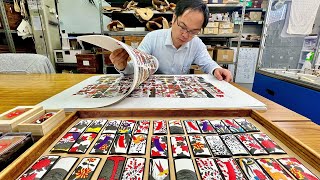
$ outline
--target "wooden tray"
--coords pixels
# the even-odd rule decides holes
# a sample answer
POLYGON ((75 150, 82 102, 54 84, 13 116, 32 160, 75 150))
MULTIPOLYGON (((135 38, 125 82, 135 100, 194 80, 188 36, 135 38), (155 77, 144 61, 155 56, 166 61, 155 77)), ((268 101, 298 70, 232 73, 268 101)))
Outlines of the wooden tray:
POLYGON ((65 119, 65 113, 63 109, 57 110, 41 110, 41 111, 20 123, 18 124, 18 128, 19 132, 32 132, 32 135, 35 136, 42 136, 46 134, 56 127, 57 124, 64 119, 65 119), (39 124, 35 123, 32 123, 48 112, 52 112, 55 113, 54 115, 43 122, 39 124))
MULTIPOLYGON (((88 110, 78 111, 71 114, 54 129, 43 137, 28 150, 9 166, 1 172, 0 179, 6 179, 17 178, 21 174, 33 163, 41 156, 47 154, 65 156, 70 156, 70 154, 64 153, 50 153, 49 151, 64 134, 75 124, 80 120, 77 118, 101 118, 103 117, 109 119, 135 119, 139 120, 143 119, 147 119, 151 120, 149 132, 152 132, 152 121, 158 119, 179 119, 183 120, 188 119, 221 119, 228 118, 243 117, 252 123, 282 147, 288 154, 280 155, 254 156, 254 158, 261 158, 270 157, 274 158, 295 157, 317 176, 320 176, 320 156, 310 149, 304 147, 302 143, 283 132, 270 122, 260 116, 255 111, 244 109, 237 109, 219 110, 215 109, 171 110, 140 110, 122 110, 114 109, 112 110, 105 110, 101 111, 97 110, 88 110)), ((138 156, 146 158, 145 175, 149 173, 150 151, 151 137, 149 133, 147 144, 146 155, 138 156)), ((175 178, 171 146, 168 146, 168 152, 170 171, 170 177, 174 180, 175 178)), ((101 160, 92 178, 96 179, 99 174, 106 159, 110 155, 103 155, 101 160)), ((72 154, 72 156, 81 158, 84 157, 97 157, 97 155, 88 154, 98 138, 97 137, 90 147, 86 154, 72 154)), ((72 173, 80 161, 78 161, 71 171, 72 173)), ((170 144, 170 134, 168 134, 168 144, 170 144)), ((123 155, 127 157, 138 157, 132 155, 123 155)), ((144 176, 144 179, 148 179, 148 176, 144 176)), ((195 168, 197 174, 199 169, 195 168)), ((190 153, 193 160, 193 153, 190 153)), ((245 156, 249 158, 253 156, 245 156)), ((235 158, 238 156, 232 156, 235 158)))

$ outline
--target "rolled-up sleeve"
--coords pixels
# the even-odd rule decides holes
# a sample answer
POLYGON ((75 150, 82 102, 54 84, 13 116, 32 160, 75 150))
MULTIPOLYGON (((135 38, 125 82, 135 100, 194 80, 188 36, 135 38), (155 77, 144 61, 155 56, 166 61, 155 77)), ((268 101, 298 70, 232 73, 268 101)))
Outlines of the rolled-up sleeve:
POLYGON ((213 71, 217 68, 221 68, 211 57, 208 52, 206 46, 203 44, 201 40, 200 39, 197 43, 198 45, 198 50, 194 53, 196 53, 194 61, 194 65, 195 64, 199 65, 202 71, 207 74, 213 74, 213 71))

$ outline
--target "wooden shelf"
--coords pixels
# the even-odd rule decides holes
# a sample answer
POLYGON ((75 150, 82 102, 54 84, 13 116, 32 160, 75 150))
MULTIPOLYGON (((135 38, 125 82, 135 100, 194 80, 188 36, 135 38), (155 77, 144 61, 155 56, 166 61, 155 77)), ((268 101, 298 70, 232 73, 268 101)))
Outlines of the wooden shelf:
POLYGON ((197 36, 201 38, 207 37, 210 38, 232 38, 239 37, 239 34, 237 33, 234 33, 230 34, 219 34, 215 35, 211 34, 201 34, 197 36))
MULTIPOLYGON (((135 12, 136 11, 132 10, 127 11, 129 10, 123 11, 114 11, 116 12, 111 11, 101 10, 102 13, 105 14, 119 13, 126 14, 134 14, 135 12)), ((171 11, 161 12, 154 10, 153 9, 153 13, 156 14, 173 14, 173 12, 171 11)))

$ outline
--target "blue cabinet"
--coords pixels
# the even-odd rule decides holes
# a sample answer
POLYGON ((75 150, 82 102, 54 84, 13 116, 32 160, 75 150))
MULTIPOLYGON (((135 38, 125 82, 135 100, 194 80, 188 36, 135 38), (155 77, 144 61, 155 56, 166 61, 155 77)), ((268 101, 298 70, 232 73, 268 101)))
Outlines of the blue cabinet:
POLYGON ((314 122, 320 125, 320 92, 315 90, 298 85, 290 82, 272 77, 256 72, 253 87, 253 92, 254 92, 292 110, 310 119, 314 122))

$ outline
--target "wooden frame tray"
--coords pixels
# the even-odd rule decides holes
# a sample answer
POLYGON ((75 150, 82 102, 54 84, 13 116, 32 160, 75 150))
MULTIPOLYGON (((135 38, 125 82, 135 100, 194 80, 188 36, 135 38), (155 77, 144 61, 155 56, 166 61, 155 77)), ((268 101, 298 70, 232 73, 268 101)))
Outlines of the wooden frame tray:
MULTIPOLYGON (((119 119, 135 119, 139 120, 146 119, 150 120, 150 126, 147 144, 147 147, 150 147, 151 142, 152 126, 152 120, 166 119, 164 120, 175 119, 185 120, 188 119, 222 119, 229 118, 244 117, 265 133, 285 150, 287 154, 274 156, 270 155, 262 156, 254 156, 254 158, 259 158, 270 157, 274 158, 295 157, 317 176, 320 176, 320 155, 303 145, 303 143, 286 134, 270 122, 262 117, 256 111, 245 109, 230 109, 226 110, 216 109, 196 109, 186 110, 182 109, 168 110, 135 109, 125 110, 114 109, 110 110, 84 110, 75 112, 71 114, 63 121, 59 123, 55 129, 51 130, 48 134, 44 136, 9 166, 1 172, 0 179, 4 179, 17 178, 21 174, 42 155, 60 155, 61 157, 70 156, 70 154, 64 153, 51 153, 49 152, 59 139, 70 129, 71 125, 75 124, 80 120, 77 118, 96 118, 119 119)), ((168 157, 170 169, 170 175, 171 179, 175 179, 174 166, 171 148, 171 146, 168 146, 168 157)), ((98 138, 97 137, 85 154, 72 154, 72 156, 81 158, 84 157, 96 157, 96 154, 89 154, 90 150, 98 138)), ((110 155, 104 155, 92 178, 95 179, 99 174, 106 159, 110 155)), ((145 156, 139 156, 139 157, 146 157, 145 175, 149 173, 150 149, 147 148, 145 156)), ((138 156, 128 155, 123 155, 127 157, 138 157, 138 156)), ((193 153, 190 153, 193 160, 194 160, 193 153)), ((199 175, 198 169, 195 168, 197 174, 199 175)), ((73 172, 76 166, 75 165, 71 171, 73 172)), ((166 136, 170 139, 170 133, 166 136)), ((148 179, 148 176, 144 176, 144 179, 148 179)))

